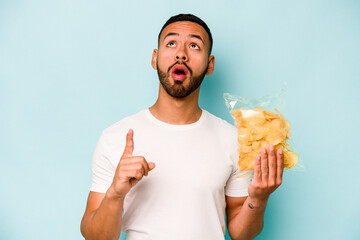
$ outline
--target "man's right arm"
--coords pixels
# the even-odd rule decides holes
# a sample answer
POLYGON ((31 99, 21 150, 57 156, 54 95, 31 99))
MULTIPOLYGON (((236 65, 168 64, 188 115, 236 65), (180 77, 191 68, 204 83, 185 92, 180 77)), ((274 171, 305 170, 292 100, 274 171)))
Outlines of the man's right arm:
POLYGON ((126 194, 141 180, 143 176, 147 176, 149 171, 155 168, 155 163, 148 163, 143 156, 133 156, 134 143, 133 138, 133 131, 130 129, 126 137, 126 145, 122 156, 116 169, 113 181, 106 193, 90 192, 85 212, 81 224, 81 231, 86 240, 90 240, 94 239, 99 240, 111 240, 120 238, 122 218, 123 205, 126 194))
POLYGON ((98 240, 102 240, 119 239, 120 235, 122 218, 123 203, 124 199, 115 196, 111 194, 110 188, 106 193, 107 194, 102 193, 92 192, 89 193, 87 205, 81 224, 81 231, 86 240, 90 240, 94 239, 98 240))

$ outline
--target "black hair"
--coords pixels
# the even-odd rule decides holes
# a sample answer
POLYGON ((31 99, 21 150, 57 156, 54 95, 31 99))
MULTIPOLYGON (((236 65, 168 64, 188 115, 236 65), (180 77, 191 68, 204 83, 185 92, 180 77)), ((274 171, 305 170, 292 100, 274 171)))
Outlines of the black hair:
POLYGON ((182 21, 188 21, 196 23, 203 27, 204 29, 207 33, 209 37, 210 41, 210 45, 209 54, 210 54, 212 50, 213 42, 212 35, 210 30, 204 21, 202 20, 198 17, 191 14, 179 14, 175 16, 173 16, 167 20, 167 21, 162 28, 158 36, 158 43, 160 40, 160 36, 165 27, 172 23, 182 21))

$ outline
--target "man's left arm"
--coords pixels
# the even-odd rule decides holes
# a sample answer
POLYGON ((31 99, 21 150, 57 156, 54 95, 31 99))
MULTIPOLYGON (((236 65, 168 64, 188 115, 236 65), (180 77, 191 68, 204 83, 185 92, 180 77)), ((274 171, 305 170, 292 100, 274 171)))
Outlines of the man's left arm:
POLYGON ((265 210, 269 196, 274 191, 281 185, 283 170, 283 153, 280 148, 275 154, 274 146, 270 145, 268 150, 262 148, 261 155, 255 159, 254 170, 254 176, 248 188, 248 197, 232 197, 226 196, 226 200, 227 208, 226 206, 228 230, 230 237, 234 240, 247 240, 254 239, 262 230, 265 210))

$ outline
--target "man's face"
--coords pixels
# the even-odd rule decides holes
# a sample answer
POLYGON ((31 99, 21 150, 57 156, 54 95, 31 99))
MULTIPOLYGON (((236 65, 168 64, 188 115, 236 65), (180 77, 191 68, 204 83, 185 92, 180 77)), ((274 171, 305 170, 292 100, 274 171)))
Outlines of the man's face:
POLYGON ((199 24, 187 21, 180 21, 168 25, 163 31, 160 36, 159 43, 159 49, 153 51, 152 67, 158 71, 159 79, 162 86, 169 95, 176 98, 183 98, 189 95, 199 88, 203 79, 206 74, 211 74, 214 67, 214 56, 209 56, 210 40, 208 34, 199 24))

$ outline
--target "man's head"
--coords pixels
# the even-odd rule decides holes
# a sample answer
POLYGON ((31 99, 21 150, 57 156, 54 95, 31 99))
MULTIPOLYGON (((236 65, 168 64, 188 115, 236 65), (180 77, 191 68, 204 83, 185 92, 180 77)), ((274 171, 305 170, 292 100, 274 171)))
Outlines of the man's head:
POLYGON ((211 32, 207 25, 204 21, 197 17, 191 14, 179 14, 175 16, 173 16, 167 20, 167 21, 163 26, 159 33, 158 38, 158 42, 159 44, 161 34, 165 28, 167 26, 172 23, 176 22, 185 21, 193 22, 198 24, 202 27, 204 28, 208 35, 210 43, 209 50, 209 56, 211 53, 213 44, 213 40, 211 32))
POLYGON ((205 74, 209 75, 213 72, 214 66, 214 56, 210 56, 212 45, 212 37, 209 29, 201 19, 189 14, 180 14, 169 19, 160 31, 158 39, 158 49, 153 50, 152 65, 158 72, 161 87, 171 96, 177 98, 183 98, 188 96, 194 92, 198 91, 205 74))

